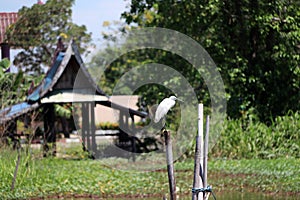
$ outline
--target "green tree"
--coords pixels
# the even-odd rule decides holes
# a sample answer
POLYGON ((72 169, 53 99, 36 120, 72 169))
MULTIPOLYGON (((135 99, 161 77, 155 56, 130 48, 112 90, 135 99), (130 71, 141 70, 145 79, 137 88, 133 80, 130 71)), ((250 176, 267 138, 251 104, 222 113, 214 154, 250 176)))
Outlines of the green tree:
POLYGON ((27 7, 22 7, 18 13, 19 17, 16 23, 10 26, 6 34, 8 42, 12 47, 23 49, 15 58, 14 64, 27 71, 33 72, 40 75, 43 71, 41 66, 47 66, 51 65, 55 50, 58 36, 62 35, 66 37, 75 39, 79 43, 81 54, 85 51, 88 44, 91 40, 91 33, 87 33, 86 27, 84 25, 80 26, 73 23, 71 19, 72 15, 72 6, 75 0, 49 0, 43 5, 36 4, 29 8, 27 7))
MULTIPOLYGON (((254 109, 262 120, 267 120, 271 117, 284 114, 289 110, 299 110, 300 86, 299 53, 300 29, 299 25, 300 17, 300 8, 296 0, 275 0, 266 2, 262 0, 228 0, 224 1, 210 0, 205 1, 191 0, 174 1, 146 0, 132 0, 130 10, 123 13, 122 16, 128 24, 135 24, 148 27, 162 27, 172 29, 188 35, 200 43, 209 53, 216 63, 225 83, 228 96, 228 106, 229 116, 238 117, 254 109)), ((169 55, 165 55, 163 59, 171 61, 169 55)), ((190 68, 184 67, 188 72, 190 68)))
POLYGON ((0 63, 0 88, 1 92, 0 97, 0 109, 2 109, 25 100, 32 83, 36 84, 41 81, 41 77, 32 76, 24 74, 22 70, 20 70, 16 73, 13 73, 5 72, 9 67, 11 63, 10 62, 6 57, 5 59, 1 60, 0 63))
MULTIPOLYGON (((197 88, 197 94, 199 101, 210 103, 207 91, 207 88, 197 70, 189 63, 178 55, 164 50, 156 49, 142 49, 126 51, 133 46, 138 46, 139 39, 130 36, 130 31, 127 30, 135 29, 137 27, 129 27, 123 24, 120 24, 117 30, 112 30, 112 32, 104 33, 104 38, 108 41, 108 45, 97 53, 92 59, 89 69, 92 75, 96 75, 96 78, 99 82, 100 87, 108 94, 120 95, 123 94, 132 94, 129 88, 138 81, 143 83, 143 79, 148 79, 148 75, 155 77, 160 75, 155 73, 154 67, 159 67, 154 65, 152 69, 147 69, 143 68, 142 74, 147 75, 144 77, 139 75, 142 73, 131 74, 133 75, 127 81, 123 81, 124 84, 121 88, 119 84, 116 90, 116 85, 124 74, 133 69, 137 71, 141 69, 144 66, 150 65, 154 63, 163 64, 172 68, 188 79, 189 83, 195 88, 197 88), (98 76, 104 68, 105 70, 102 77, 98 77, 98 76), (121 33, 122 37, 116 37, 115 33, 121 33)), ((156 84, 151 84, 145 85, 137 89, 134 94, 142 96, 139 103, 140 107, 157 104, 164 98, 174 93, 167 87, 171 85, 176 85, 180 86, 180 78, 175 77, 168 80, 164 80, 162 85, 156 84)), ((146 42, 149 38, 145 38, 146 42)))

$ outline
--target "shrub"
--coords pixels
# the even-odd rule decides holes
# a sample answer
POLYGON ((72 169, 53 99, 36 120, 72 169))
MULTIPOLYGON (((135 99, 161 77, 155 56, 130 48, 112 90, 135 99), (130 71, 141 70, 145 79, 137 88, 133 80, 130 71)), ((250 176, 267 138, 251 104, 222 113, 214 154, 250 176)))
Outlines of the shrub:
POLYGON ((106 122, 101 122, 97 124, 96 127, 97 129, 108 130, 118 130, 119 126, 119 125, 118 123, 106 122))
POLYGON ((299 158, 300 146, 300 138, 299 134, 300 126, 300 116, 299 112, 294 113, 290 112, 285 116, 276 117, 269 126, 259 121, 251 121, 245 125, 244 121, 240 119, 226 120, 224 124, 224 128, 221 133, 221 135, 217 143, 214 147, 212 152, 213 156, 232 158, 266 158, 289 157, 294 157, 299 158))

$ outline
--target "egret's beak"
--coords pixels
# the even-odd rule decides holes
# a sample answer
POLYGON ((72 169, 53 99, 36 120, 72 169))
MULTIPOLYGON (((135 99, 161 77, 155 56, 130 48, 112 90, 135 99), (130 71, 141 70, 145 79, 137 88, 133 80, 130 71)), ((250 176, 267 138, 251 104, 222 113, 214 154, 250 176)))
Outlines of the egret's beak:
POLYGON ((181 102, 185 102, 182 100, 177 98, 176 100, 180 101, 181 102))

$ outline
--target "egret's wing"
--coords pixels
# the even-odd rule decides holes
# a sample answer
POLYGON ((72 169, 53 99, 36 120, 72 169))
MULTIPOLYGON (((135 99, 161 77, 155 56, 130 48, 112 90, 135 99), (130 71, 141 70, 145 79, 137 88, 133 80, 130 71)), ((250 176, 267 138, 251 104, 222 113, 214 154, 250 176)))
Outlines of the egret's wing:
POLYGON ((154 122, 157 123, 163 118, 168 111, 169 110, 164 107, 162 107, 158 106, 158 107, 155 114, 154 122))
POLYGON ((149 105, 149 108, 148 106, 149 116, 152 121, 155 117, 155 114, 158 107, 157 103, 156 105, 154 105, 150 107, 149 105))
POLYGON ((166 115, 170 108, 174 106, 175 105, 175 101, 171 100, 167 98, 168 99, 165 99, 161 102, 157 108, 156 113, 155 111, 155 115, 154 122, 157 123, 166 115))

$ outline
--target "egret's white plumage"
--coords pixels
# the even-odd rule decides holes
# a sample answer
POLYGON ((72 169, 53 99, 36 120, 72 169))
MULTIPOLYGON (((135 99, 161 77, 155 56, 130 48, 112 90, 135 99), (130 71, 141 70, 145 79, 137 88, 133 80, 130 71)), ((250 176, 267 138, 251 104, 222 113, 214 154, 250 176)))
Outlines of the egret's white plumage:
POLYGON ((169 98, 162 99, 164 100, 159 104, 155 113, 154 122, 157 123, 164 117, 167 113, 175 104, 175 101, 178 99, 174 96, 170 96, 169 98))

